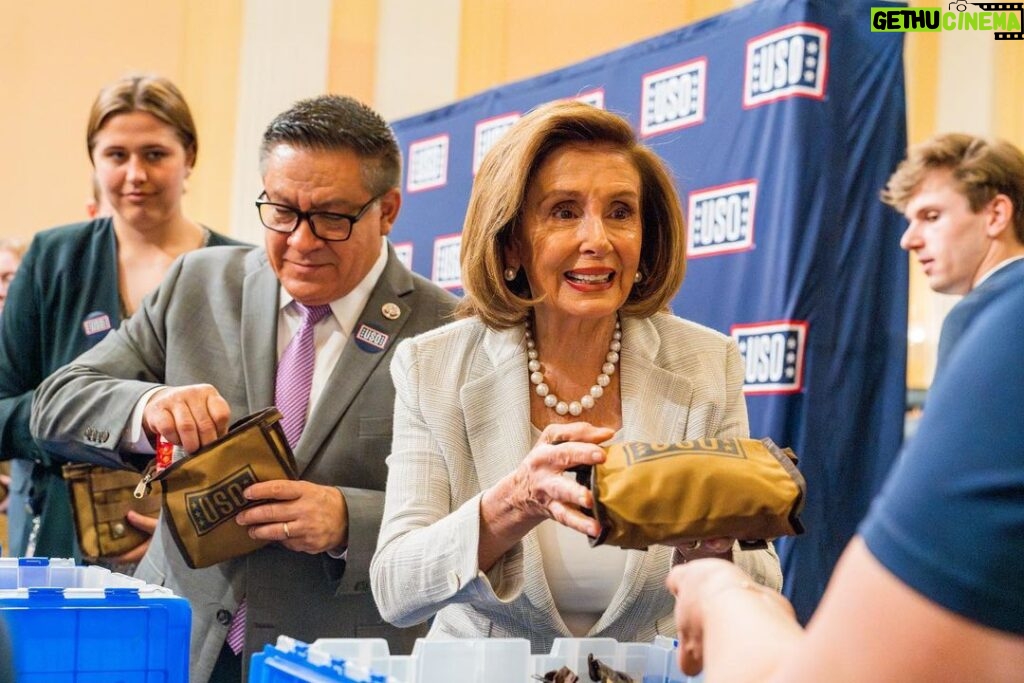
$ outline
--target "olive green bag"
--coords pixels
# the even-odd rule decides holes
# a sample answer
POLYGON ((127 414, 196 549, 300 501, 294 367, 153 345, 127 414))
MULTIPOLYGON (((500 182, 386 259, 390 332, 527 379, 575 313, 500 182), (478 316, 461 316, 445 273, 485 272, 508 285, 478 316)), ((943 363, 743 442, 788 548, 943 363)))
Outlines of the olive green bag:
POLYGON ((674 443, 624 442, 606 447, 606 461, 596 466, 580 480, 590 487, 596 505, 592 513, 602 526, 600 537, 591 540, 592 545, 607 544, 630 549, 640 549, 675 539, 734 538, 749 547, 775 537, 800 534, 804 531, 798 517, 803 507, 806 489, 805 480, 796 467, 796 457, 790 449, 780 449, 769 439, 704 439, 674 443))
POLYGON ((138 471, 112 469, 96 465, 80 464, 65 464, 61 470, 69 490, 77 540, 84 558, 94 561, 100 558, 110 558, 128 552, 147 540, 150 536, 134 527, 126 520, 127 511, 132 510, 154 518, 161 508, 158 496, 133 497, 133 491, 139 478, 138 471))
POLYGON ((152 464, 136 489, 136 495, 144 494, 152 481, 159 481, 162 489, 162 514, 168 525, 173 539, 190 568, 202 568, 252 552, 270 541, 251 539, 246 528, 234 522, 237 513, 262 503, 245 499, 241 492, 256 482, 297 478, 295 460, 279 422, 281 415, 276 408, 270 407, 236 422, 223 437, 157 472, 152 464))

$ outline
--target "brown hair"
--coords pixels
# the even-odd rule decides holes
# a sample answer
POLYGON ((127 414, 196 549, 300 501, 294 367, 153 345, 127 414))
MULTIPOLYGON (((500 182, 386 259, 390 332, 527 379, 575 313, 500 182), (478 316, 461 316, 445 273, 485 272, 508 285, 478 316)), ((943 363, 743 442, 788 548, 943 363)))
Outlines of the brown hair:
POLYGON ((542 105, 520 119, 488 152, 475 179, 463 228, 460 260, 464 296, 456 312, 462 317, 477 315, 487 326, 498 329, 514 326, 525 320, 531 307, 537 304, 521 271, 513 282, 504 281, 504 253, 522 219, 522 210, 529 186, 544 160, 555 150, 565 145, 601 145, 626 154, 640 174, 640 207, 643 229, 640 263, 643 280, 634 285, 621 311, 625 315, 645 317, 665 309, 680 287, 685 274, 686 235, 684 221, 673 179, 663 161, 647 147, 639 143, 629 123, 622 117, 573 100, 542 105))
POLYGON ((149 113, 174 129, 187 154, 191 155, 193 166, 197 155, 198 141, 195 125, 189 108, 181 92, 170 80, 157 75, 146 74, 126 76, 104 87, 97 96, 92 106, 87 126, 87 144, 90 160, 94 149, 96 136, 108 120, 117 115, 137 111, 149 113))
POLYGON ((910 149, 907 159, 900 163, 881 194, 882 201, 902 212, 923 181, 926 174, 936 169, 947 169, 951 172, 958 191, 966 197, 973 212, 977 213, 998 194, 1005 194, 1013 204, 1012 224, 1017 241, 1024 244, 1024 153, 1011 144, 1001 140, 989 141, 979 137, 961 133, 939 134, 910 149))

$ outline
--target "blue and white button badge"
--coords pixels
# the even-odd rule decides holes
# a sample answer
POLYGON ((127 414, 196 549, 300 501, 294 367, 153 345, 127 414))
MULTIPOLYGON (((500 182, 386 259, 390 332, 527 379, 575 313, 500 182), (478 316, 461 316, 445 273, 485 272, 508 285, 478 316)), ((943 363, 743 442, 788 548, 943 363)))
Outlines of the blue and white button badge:
POLYGON ((361 323, 355 334, 355 341, 358 347, 364 351, 371 353, 378 353, 386 349, 390 338, 390 335, 365 323, 361 323))

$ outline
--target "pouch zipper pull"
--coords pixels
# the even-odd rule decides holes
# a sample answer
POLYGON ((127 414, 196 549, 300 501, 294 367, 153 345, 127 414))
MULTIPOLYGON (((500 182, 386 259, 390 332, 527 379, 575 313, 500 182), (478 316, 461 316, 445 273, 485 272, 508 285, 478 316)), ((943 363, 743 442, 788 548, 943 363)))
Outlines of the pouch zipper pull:
POLYGON ((135 488, 133 494, 136 499, 142 499, 149 491, 150 487, 150 483, 153 479, 156 473, 156 468, 155 461, 152 461, 147 467, 142 478, 139 483, 135 488))

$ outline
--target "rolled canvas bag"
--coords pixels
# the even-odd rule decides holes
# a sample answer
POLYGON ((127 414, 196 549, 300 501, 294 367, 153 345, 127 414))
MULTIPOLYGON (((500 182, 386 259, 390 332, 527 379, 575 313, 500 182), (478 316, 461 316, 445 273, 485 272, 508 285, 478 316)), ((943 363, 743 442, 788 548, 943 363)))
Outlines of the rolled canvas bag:
POLYGON ((245 499, 242 493, 248 486, 263 481, 298 478, 294 458, 279 422, 281 415, 276 408, 268 408, 235 422, 224 436, 158 472, 149 471, 138 484, 136 495, 146 492, 151 481, 159 481, 162 489, 162 509, 173 538, 188 565, 193 568, 203 568, 256 550, 269 542, 250 538, 246 528, 235 523, 234 518, 241 511, 262 503, 245 499))
POLYGON ((804 505, 806 482, 796 467, 796 457, 790 449, 781 449, 769 439, 705 439, 672 443, 628 442, 614 444, 606 448, 606 461, 591 469, 589 483, 595 502, 593 514, 603 527, 600 536, 591 540, 592 545, 608 544, 631 549, 645 549, 650 545, 672 540, 729 537, 750 543, 804 532, 798 517, 804 505))
POLYGON ((125 518, 129 509, 148 516, 156 516, 160 510, 160 498, 154 495, 137 498, 133 495, 139 476, 137 471, 112 469, 92 464, 65 464, 61 470, 68 485, 72 507, 76 534, 83 557, 92 560, 120 555, 136 547, 148 539, 149 535, 133 527, 125 518))

